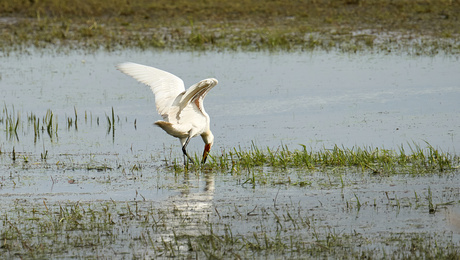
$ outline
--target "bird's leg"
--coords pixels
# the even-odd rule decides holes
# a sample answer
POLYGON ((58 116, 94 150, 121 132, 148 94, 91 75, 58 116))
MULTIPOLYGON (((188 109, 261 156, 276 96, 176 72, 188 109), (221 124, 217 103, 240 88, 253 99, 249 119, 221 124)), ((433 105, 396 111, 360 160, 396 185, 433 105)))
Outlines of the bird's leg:
POLYGON ((182 149, 184 157, 184 165, 186 166, 187 164, 186 157, 190 160, 193 165, 194 163, 193 159, 189 156, 186 150, 186 148, 191 138, 189 137, 191 136, 188 136, 183 146, 182 145, 182 149))

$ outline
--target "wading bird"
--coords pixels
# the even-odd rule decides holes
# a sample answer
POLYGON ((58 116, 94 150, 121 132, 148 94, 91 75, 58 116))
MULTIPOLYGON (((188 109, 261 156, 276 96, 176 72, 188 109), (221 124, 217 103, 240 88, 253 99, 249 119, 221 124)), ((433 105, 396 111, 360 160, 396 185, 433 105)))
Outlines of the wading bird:
POLYGON ((203 106, 203 101, 206 95, 212 88, 218 84, 217 80, 213 78, 205 79, 193 85, 186 92, 183 80, 176 76, 168 72, 151 67, 129 62, 120 64, 116 66, 118 70, 149 86, 154 93, 156 106, 158 113, 163 117, 164 121, 156 121, 155 124, 160 127, 169 134, 180 139, 185 164, 187 163, 187 159, 194 163, 193 159, 187 153, 186 148, 191 138, 200 134, 205 144, 202 160, 204 164, 214 141, 214 137, 210 129, 210 119, 203 106))

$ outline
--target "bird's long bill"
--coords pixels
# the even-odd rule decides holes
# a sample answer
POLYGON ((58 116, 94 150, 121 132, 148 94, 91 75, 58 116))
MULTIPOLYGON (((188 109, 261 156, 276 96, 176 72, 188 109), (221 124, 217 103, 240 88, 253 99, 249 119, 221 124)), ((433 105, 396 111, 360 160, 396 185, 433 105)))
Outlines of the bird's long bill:
POLYGON ((211 148, 211 144, 206 144, 204 150, 203 154, 202 163, 203 164, 205 163, 209 152, 211 148))

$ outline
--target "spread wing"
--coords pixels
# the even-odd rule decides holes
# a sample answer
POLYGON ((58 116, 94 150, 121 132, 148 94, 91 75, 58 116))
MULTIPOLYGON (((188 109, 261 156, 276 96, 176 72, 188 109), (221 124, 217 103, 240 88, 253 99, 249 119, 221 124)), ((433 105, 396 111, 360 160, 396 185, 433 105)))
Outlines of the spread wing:
POLYGON ((179 117, 181 111, 189 104, 193 102, 194 103, 195 103, 198 108, 201 112, 202 113, 204 113, 203 101, 206 95, 212 88, 218 84, 218 83, 217 79, 211 78, 210 79, 206 79, 199 82, 190 87, 181 98, 179 104, 179 111, 178 115, 179 117))
POLYGON ((182 79, 168 72, 151 67, 130 62, 128 62, 117 65, 117 69, 126 74, 132 77, 138 81, 149 86, 154 93, 156 106, 158 113, 165 119, 168 115, 170 106, 171 106, 178 95, 185 91, 184 83, 182 79))

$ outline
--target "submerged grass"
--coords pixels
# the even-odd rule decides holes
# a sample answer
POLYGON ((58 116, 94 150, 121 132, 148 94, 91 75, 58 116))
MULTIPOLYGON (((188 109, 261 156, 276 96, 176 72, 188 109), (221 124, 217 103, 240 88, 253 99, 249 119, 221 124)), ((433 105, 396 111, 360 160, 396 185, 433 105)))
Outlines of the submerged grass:
MULTIPOLYGON (((57 141, 59 134, 62 130, 59 126, 60 121, 57 114, 54 113, 50 108, 45 111, 24 113, 23 111, 19 111, 13 106, 8 106, 5 104, 0 115, 0 133, 4 132, 6 137, 5 139, 10 141, 14 140, 17 142, 27 141, 29 134, 33 133, 34 145, 42 138, 48 136, 52 142, 57 141), (26 137, 26 140, 20 140, 19 136, 22 138, 26 137), (42 117, 38 115, 42 113, 42 117)), ((66 127, 67 131, 73 130, 78 132, 78 122, 79 124, 77 109, 78 108, 74 107, 74 116, 69 116, 65 115, 65 121, 61 121, 66 127)), ((112 107, 112 113, 111 117, 106 115, 108 121, 107 134, 112 133, 112 137, 115 138, 115 124, 120 123, 120 118, 115 119, 115 115, 112 107)), ((88 116, 88 111, 84 111, 85 115, 84 121, 85 125, 93 125, 94 121, 98 127, 99 125, 99 117, 96 117, 93 122, 93 116, 90 111, 88 116)), ((0 135, 0 140, 2 139, 0 135)))
POLYGON ((18 133, 18 128, 20 121, 20 115, 19 111, 16 115, 15 111, 14 106, 12 108, 10 113, 8 108, 5 103, 3 110, 2 111, 2 115, 0 118, 0 124, 4 124, 5 126, 6 139, 10 139, 14 137, 15 139, 19 140, 18 133))
MULTIPOLYGON (((0 238, 2 242, 0 249, 0 257, 5 258, 15 257, 24 258, 65 258, 101 256, 126 256, 134 258, 159 257, 211 258, 215 259, 232 258, 274 258, 335 257, 343 259, 370 258, 406 258, 441 259, 455 259, 459 257, 458 245, 452 233, 431 234, 406 232, 374 235, 363 234, 355 231, 338 230, 327 223, 327 219, 321 219, 313 214, 307 205, 284 204, 274 207, 262 206, 249 210, 245 207, 221 204, 196 210, 193 205, 169 204, 161 204, 145 201, 65 202, 54 203, 45 201, 28 202, 24 200, 16 200, 9 207, 9 212, 0 212, 0 238), (246 231, 237 227, 246 224, 246 231)), ((379 207, 389 207, 383 203, 379 207)))
POLYGON ((337 1, 325 0, 282 1, 278 0, 268 2, 255 0, 235 1, 212 0, 208 1, 170 1, 164 0, 154 1, 142 0, 138 1, 108 0, 103 1, 85 0, 75 2, 60 0, 26 1, 4 0, 0 5, 0 49, 6 52, 32 46, 38 47, 79 48, 92 50, 101 49, 111 50, 125 48, 183 50, 251 50, 289 51, 334 50, 353 52, 369 50, 386 52, 401 51, 416 54, 432 55, 441 52, 457 55, 460 51, 460 2, 445 0, 439 1, 429 0, 419 1, 403 0, 399 1, 383 0, 357 1, 341 0, 337 1))

